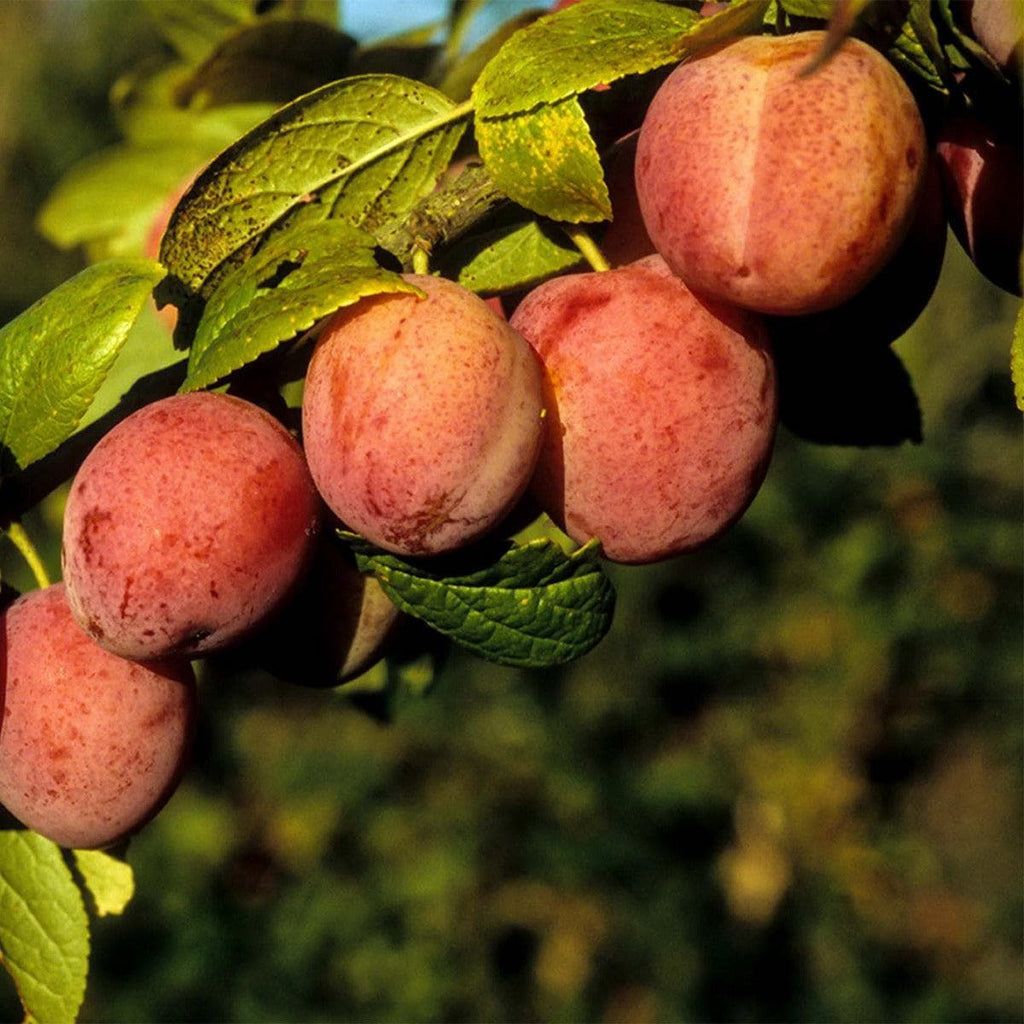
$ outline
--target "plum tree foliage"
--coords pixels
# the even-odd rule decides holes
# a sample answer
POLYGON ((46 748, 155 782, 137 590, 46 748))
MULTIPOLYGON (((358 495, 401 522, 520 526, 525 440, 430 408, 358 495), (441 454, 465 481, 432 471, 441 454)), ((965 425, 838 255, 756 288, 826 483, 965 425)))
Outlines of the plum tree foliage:
MULTIPOLYGON (((95 677, 78 662, 125 666, 131 690, 98 735, 188 718, 152 710, 147 673, 184 684, 188 661, 222 649, 296 683, 401 691, 403 662, 453 642, 497 663, 540 668, 584 656, 609 630, 616 600, 604 561, 645 562, 686 553, 730 527, 752 499, 769 466, 777 417, 812 438, 821 380, 804 369, 837 343, 901 409, 884 435, 865 425, 831 441, 890 444, 919 438, 920 423, 898 359, 887 347, 927 305, 941 262, 947 214, 983 273, 1020 295, 1020 40, 1015 20, 981 17, 982 4, 737 0, 731 3, 583 0, 520 14, 472 47, 464 43, 484 3, 454 3, 444 27, 420 47, 401 39, 363 47, 337 28, 333 5, 323 0, 165 0, 148 6, 168 56, 129 74, 110 93, 123 139, 70 170, 39 213, 39 229, 56 246, 82 250, 90 265, 0 329, 0 513, 6 533, 32 564, 56 626, 36 643, 25 626, 31 593, 5 615, 0 703, 18 726, 0 725, 0 798, 39 837, 0 846, 0 896, 76 908, 82 899, 52 845, 103 846, 138 828, 166 797, 176 774, 182 729, 157 752, 169 770, 106 831, 88 827, 102 786, 129 786, 77 762, 75 782, 53 770, 46 791, 27 785, 43 749, 25 730, 40 729, 55 759, 61 729, 77 744, 95 677), (53 489, 72 480, 64 535, 65 586, 49 587, 21 520, 53 489), (174 345, 135 356, 124 395, 104 389, 140 313, 153 300, 174 345), (993 132, 968 128, 996 122, 1007 158, 984 149, 993 132), (29 695, 40 651, 51 661, 35 698, 29 695), (307 648, 282 668, 281 647, 292 641, 307 648), (401 623, 420 625, 410 651, 401 623), (932 162, 942 159, 945 201, 932 162), (152 663, 177 658, 170 675, 152 663)), ((84 987, 83 916, 68 911, 75 925, 45 926, 45 941, 66 953, 46 977, 33 976, 30 936, 0 930, 0 949, 31 1018, 74 1019, 84 987)), ((1024 410, 1024 326, 1011 346, 1018 403, 1024 410)))

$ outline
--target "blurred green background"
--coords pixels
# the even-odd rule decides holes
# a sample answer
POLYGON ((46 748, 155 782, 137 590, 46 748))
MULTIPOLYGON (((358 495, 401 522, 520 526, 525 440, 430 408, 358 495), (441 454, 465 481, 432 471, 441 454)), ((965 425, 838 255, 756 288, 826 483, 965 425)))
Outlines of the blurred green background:
MULTIPOLYGON (((620 597, 614 630, 593 653, 564 670, 520 673, 453 653, 428 696, 402 700, 386 725, 336 693, 302 691, 254 678, 206 678, 197 757, 178 794, 128 849, 139 889, 124 917, 97 920, 84 1021, 1018 1021, 1023 1019, 1022 637, 1024 448, 1006 366, 1015 302, 982 280, 951 239, 939 289, 922 318, 895 346, 914 383, 923 416, 923 443, 866 448, 812 444, 783 429, 767 482, 745 518, 722 540, 699 553, 655 567, 613 570, 620 597)), ((79 158, 117 139, 106 96, 112 80, 159 44, 140 4, 123 2, 0 2, 0 314, 4 322, 82 265, 40 239, 32 219, 54 184, 79 158)), ((57 570, 59 493, 26 522, 57 570)), ((0 977, 0 1019, 21 1019, 7 976, 0 977)), ((30 586, 15 555, 4 549, 0 568, 15 584, 30 586)), ((867 376, 862 399, 869 414, 878 399, 867 376)))

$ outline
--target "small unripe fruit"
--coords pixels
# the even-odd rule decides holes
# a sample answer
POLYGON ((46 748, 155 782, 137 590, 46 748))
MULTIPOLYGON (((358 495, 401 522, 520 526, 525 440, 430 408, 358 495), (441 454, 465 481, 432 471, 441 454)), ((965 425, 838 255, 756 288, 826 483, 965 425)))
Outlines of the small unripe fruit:
POLYGON ((448 279, 409 274, 405 279, 423 289, 425 298, 401 292, 367 298, 337 313, 323 330, 308 369, 303 400, 303 441, 312 475, 327 505, 347 526, 383 548, 405 555, 432 555, 462 547, 490 531, 512 509, 529 482, 540 445, 543 403, 541 370, 532 351, 522 338, 478 297, 448 279))
POLYGON ((544 365, 550 394, 544 445, 532 489, 545 511, 579 544, 596 537, 608 559, 640 564, 667 558, 698 547, 724 531, 747 507, 763 479, 773 444, 776 419, 776 380, 764 325, 756 314, 695 296, 656 255, 619 269, 558 277, 538 286, 518 307, 511 322, 536 349, 544 365))
POLYGON ((837 53, 814 74, 800 75, 822 44, 823 32, 805 32, 792 35, 744 37, 680 65, 665 81, 651 103, 640 131, 637 158, 637 192, 649 236, 670 267, 695 291, 765 313, 801 315, 836 306, 858 292, 895 252, 908 228, 926 164, 926 144, 922 121, 910 90, 882 54, 856 39, 847 39, 837 53))
POLYGON ((186 659, 141 663, 115 656, 96 645, 74 622, 61 583, 19 597, 0 618, 0 802, 24 824, 63 846, 82 848, 106 847, 130 835, 155 815, 173 792, 185 765, 193 729, 196 697, 194 675, 186 659))
POLYGON ((145 659, 173 655, 194 656, 222 648, 238 640, 274 611, 297 583, 306 566, 318 529, 320 505, 300 447, 279 422, 255 405, 227 395, 199 392, 170 397, 140 409, 113 428, 84 459, 70 491, 64 517, 63 566, 69 601, 77 620, 99 644, 125 657, 145 659))

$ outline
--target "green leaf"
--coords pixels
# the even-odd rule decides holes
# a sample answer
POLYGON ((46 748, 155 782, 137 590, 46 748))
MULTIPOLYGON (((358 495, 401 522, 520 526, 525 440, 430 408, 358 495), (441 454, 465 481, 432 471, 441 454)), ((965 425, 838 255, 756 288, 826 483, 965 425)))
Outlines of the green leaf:
POLYGON ((141 308, 165 272, 155 261, 138 258, 103 261, 84 270, 46 295, 0 330, 0 443, 8 449, 22 468, 50 453, 74 432, 115 360, 141 308))
POLYGON ((34 832, 20 831, 0 831, 0 958, 13 979, 26 1012, 26 1020, 57 1024, 74 1021, 84 996, 89 954, 88 920, 80 891, 57 845, 34 832))
POLYGON ((208 301, 191 349, 188 372, 182 391, 205 388, 313 326, 319 319, 367 295, 397 291, 420 292, 398 275, 378 268, 373 256, 373 238, 341 221, 326 221, 313 225, 300 224, 272 237, 256 256, 225 277, 208 301))
POLYGON ((459 108, 435 89, 399 76, 374 75, 349 78, 323 87, 286 106, 226 150, 206 169, 179 205, 165 235, 160 259, 189 290, 207 296, 231 266, 245 259, 268 229, 337 218, 371 232, 408 210, 433 189, 464 130, 467 108, 459 108))
POLYGON ((493 33, 468 53, 452 62, 438 86, 441 91, 457 102, 471 97, 473 87, 482 72, 504 44, 515 32, 536 20, 538 13, 534 10, 528 10, 505 22, 493 33))
POLYGON ((482 72, 473 90, 476 113, 475 130, 480 153, 496 185, 514 202, 552 219, 578 223, 610 219, 610 203, 593 140, 577 94, 625 76, 667 66, 736 35, 761 28, 769 0, 744 0, 706 20, 687 10, 649 0, 581 0, 577 4, 536 21, 512 36, 482 72))
POLYGON ((38 216, 37 227, 50 242, 65 250, 86 244, 92 260, 142 254, 151 225, 170 196, 214 154, 199 146, 172 144, 152 147, 118 145, 105 150, 78 164, 63 178, 47 199, 38 216))
POLYGON ((231 35, 213 50, 210 54, 176 90, 178 104, 206 106, 257 101, 271 101, 279 105, 347 74, 349 58, 356 45, 355 40, 334 28, 315 21, 285 20, 261 21, 231 35))
POLYGON ((492 564, 469 573, 445 577, 435 561, 410 563, 344 534, 353 544, 359 571, 373 574, 396 606, 484 658, 500 664, 525 667, 542 667, 574 660, 594 647, 611 626, 615 597, 613 585, 601 567, 596 544, 591 543, 568 555, 552 541, 543 538, 520 546, 512 545, 492 564))
POLYGON ((944 51, 939 41, 936 28, 931 18, 931 0, 911 0, 908 16, 902 25, 900 31, 891 44, 888 55, 894 64, 913 75, 931 88, 943 93, 948 91, 945 79, 947 65, 944 51))
POLYGON ((1017 408, 1024 413, 1024 302, 1019 307, 1015 323, 1011 347, 1011 371, 1017 408))
POLYGON ((144 0, 147 11, 164 37, 183 59, 193 62, 201 61, 222 38, 255 19, 253 0, 144 0))
POLYGON ((475 128, 480 154, 496 186, 511 199, 530 210, 553 219, 572 223, 608 220, 613 215, 598 153, 579 101, 572 96, 554 104, 542 106, 531 112, 496 118, 477 118, 475 128))
POLYGON ((211 106, 179 106, 179 93, 186 88, 193 71, 192 66, 179 62, 153 71, 148 67, 127 73, 117 80, 111 90, 112 109, 119 128, 129 142, 146 147, 170 145, 199 147, 204 154, 204 162, 236 140, 244 133, 273 113, 276 104, 265 102, 249 102, 211 106))
POLYGON ((528 286, 578 265, 583 260, 578 249, 569 243, 561 230, 553 226, 530 220, 509 225, 463 239, 446 252, 442 261, 445 271, 465 287, 476 292, 499 292, 528 286))
POLYGON ((115 915, 121 914, 134 894, 135 886, 133 871, 128 863, 100 850, 74 850, 73 854, 76 866, 92 898, 98 916, 115 915))
POLYGON ((628 74, 642 73, 681 59, 683 37, 700 19, 695 12, 648 0, 582 0, 568 8, 537 20, 512 36, 480 75, 473 91, 478 117, 489 118, 526 112, 541 105, 552 104, 628 74))

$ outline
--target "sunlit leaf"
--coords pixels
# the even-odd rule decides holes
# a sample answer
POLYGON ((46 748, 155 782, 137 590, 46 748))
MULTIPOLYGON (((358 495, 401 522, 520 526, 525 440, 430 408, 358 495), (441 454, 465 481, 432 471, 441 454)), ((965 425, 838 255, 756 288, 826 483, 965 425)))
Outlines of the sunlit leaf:
POLYGON ((92 898, 98 916, 121 914, 134 894, 135 888, 134 875, 131 867, 127 862, 100 850, 75 850, 73 853, 76 865, 92 898))
POLYGON ((381 75, 349 78, 326 86, 281 109, 218 157, 203 173, 179 205, 165 235, 160 257, 171 272, 192 291, 208 295, 217 279, 250 253, 256 243, 269 229, 336 218, 371 232, 407 210, 433 189, 463 131, 465 113, 437 90, 405 78, 381 75))
POLYGON ((511 199, 530 210, 556 220, 571 222, 595 222, 611 218, 611 205, 598 153, 578 99, 571 97, 524 114, 476 120, 476 134, 481 156, 495 184, 511 199))
POLYGON ((1024 303, 1018 309, 1014 329, 1011 350, 1011 370, 1017 406, 1024 413, 1024 303))
POLYGON ((461 285, 477 292, 498 292, 526 286, 576 266, 582 259, 579 250, 571 244, 560 229, 531 220, 498 228, 469 238, 453 247, 445 256, 443 265, 461 285))
POLYGON ((0 441, 22 468, 50 453, 74 432, 115 360, 144 302, 164 275, 164 269, 152 260, 137 258, 104 261, 84 270, 46 295, 0 330, 0 441))
POLYGON ((31 831, 0 831, 0 959, 13 979, 26 1012, 26 1019, 51 1024, 71 1024, 76 1018, 85 990, 89 951, 88 919, 80 892, 57 844, 31 831))
POLYGON ((274 236, 258 255, 224 278, 209 300, 191 348, 188 373, 182 391, 195 390, 210 385, 314 325, 321 318, 367 295, 390 291, 417 291, 397 274, 379 268, 373 258, 373 239, 342 221, 326 221, 311 226, 300 225, 274 236))

